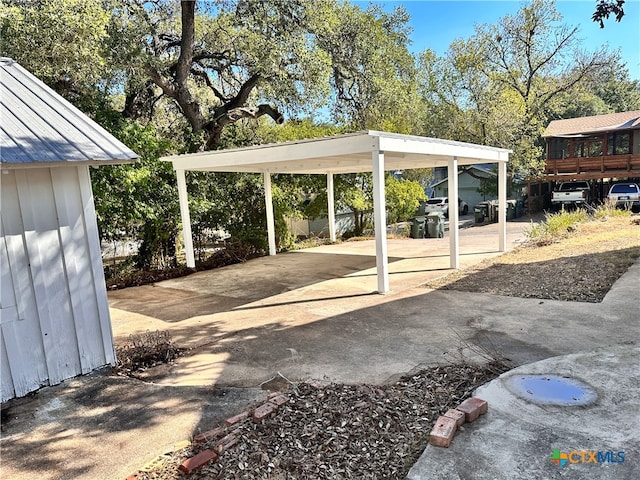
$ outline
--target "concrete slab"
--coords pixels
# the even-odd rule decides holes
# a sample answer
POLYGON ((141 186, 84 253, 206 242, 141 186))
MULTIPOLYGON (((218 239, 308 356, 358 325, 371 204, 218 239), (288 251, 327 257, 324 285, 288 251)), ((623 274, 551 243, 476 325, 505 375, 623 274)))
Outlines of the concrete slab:
POLYGON ((163 387, 125 377, 110 376, 104 372, 70 380, 56 386, 45 388, 32 395, 13 401, 9 409, 3 410, 2 459, 0 466, 0 478, 13 480, 30 479, 105 479, 122 480, 159 456, 173 450, 174 446, 238 413, 248 404, 266 399, 268 392, 258 389, 243 389, 208 387, 163 387))
POLYGON ((637 479, 640 468, 640 417, 637 412, 640 401, 640 346, 611 347, 590 352, 555 357, 520 367, 477 389, 475 394, 489 403, 489 412, 458 432, 449 448, 440 448, 429 445, 407 476, 407 480, 446 479, 539 479, 562 478, 585 479, 637 479), (598 395, 594 403, 582 406, 565 406, 540 404, 529 394, 522 396, 515 393, 510 381, 528 375, 556 375, 580 381, 593 388, 598 395))

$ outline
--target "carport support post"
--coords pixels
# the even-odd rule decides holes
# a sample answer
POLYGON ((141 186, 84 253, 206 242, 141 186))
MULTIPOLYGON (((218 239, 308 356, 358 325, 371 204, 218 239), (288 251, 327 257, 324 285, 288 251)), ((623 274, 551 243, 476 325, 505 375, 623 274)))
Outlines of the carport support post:
POLYGON ((195 268, 195 261, 193 244, 189 209, 188 200, 188 196, 186 184, 185 171, 181 169, 176 169, 177 185, 183 232, 183 237, 187 267, 190 268, 195 268))
POLYGON ((448 204, 449 226, 450 250, 450 268, 455 269, 459 269, 459 245, 458 214, 459 209, 458 198, 458 161, 457 157, 451 157, 448 162, 448 204))
POLYGON ((273 206, 271 182, 271 173, 265 170, 264 175, 265 203, 266 205, 267 229, 268 233, 269 255, 276 255, 275 227, 273 206))
POLYGON ((335 215, 334 192, 334 186, 333 175, 330 171, 327 174, 327 182, 328 220, 329 236, 331 241, 335 242, 336 238, 335 223, 335 215))
POLYGON ((506 209, 507 187, 507 162, 498 162, 498 200, 499 204, 498 206, 499 210, 498 217, 499 239, 499 251, 502 252, 506 251, 506 209))
POLYGON ((378 293, 389 293, 388 257, 387 252, 386 223, 385 185, 384 168, 384 151, 374 150, 372 154, 373 180, 374 219, 376 252, 377 280, 378 293))

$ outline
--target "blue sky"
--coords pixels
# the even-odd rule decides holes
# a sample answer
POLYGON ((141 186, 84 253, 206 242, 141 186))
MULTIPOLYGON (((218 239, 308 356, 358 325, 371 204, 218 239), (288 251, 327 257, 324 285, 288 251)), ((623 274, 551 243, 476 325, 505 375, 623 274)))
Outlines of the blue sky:
MULTIPOLYGON (((369 3, 383 4, 388 10, 398 5, 403 5, 411 17, 410 25, 413 27, 411 51, 419 52, 429 48, 442 56, 455 38, 468 38, 474 34, 474 24, 495 23, 503 16, 516 13, 523 2, 511 0, 397 0, 395 1, 354 1, 364 7, 369 3)), ((596 0, 556 0, 556 8, 564 17, 563 22, 572 26, 579 26, 579 38, 583 39, 583 47, 592 51, 607 43, 612 50, 620 49, 623 60, 627 65, 631 78, 640 80, 640 0, 627 0, 624 7, 626 15, 619 24, 612 17, 604 23, 606 28, 602 29, 590 19, 595 8, 596 0)))

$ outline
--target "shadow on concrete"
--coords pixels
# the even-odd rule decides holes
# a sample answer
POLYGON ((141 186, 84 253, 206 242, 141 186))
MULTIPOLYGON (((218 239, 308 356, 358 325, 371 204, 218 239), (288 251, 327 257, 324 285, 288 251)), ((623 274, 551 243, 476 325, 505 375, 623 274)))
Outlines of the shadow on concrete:
POLYGON ((325 296, 314 298, 306 298, 302 300, 296 300, 280 302, 271 302, 267 300, 267 302, 256 305, 245 305, 234 308, 235 311, 250 310, 262 309, 266 307, 272 307, 285 306, 318 302, 338 300, 346 300, 361 297, 365 297, 378 295, 377 291, 368 293, 331 296, 325 296))
MULTIPOLYGON (((288 252, 278 255, 276 260, 271 257, 261 257, 244 263, 207 271, 199 272, 182 278, 164 281, 159 284, 116 290, 108 293, 110 306, 115 308, 153 317, 168 322, 178 322, 196 316, 208 315, 228 311, 241 306, 327 280, 344 277, 376 266, 376 255, 361 255, 303 252, 288 252)), ((389 264, 403 259, 399 257, 389 257, 389 264)))
POLYGON ((265 396, 260 390, 211 387, 160 387, 129 378, 113 376, 103 371, 52 387, 47 387, 27 397, 12 400, 3 405, 2 478, 20 479, 24 478, 55 479, 95 478, 121 480, 183 439, 188 439, 188 432, 198 424, 214 425, 235 414, 247 404, 260 400, 265 396))

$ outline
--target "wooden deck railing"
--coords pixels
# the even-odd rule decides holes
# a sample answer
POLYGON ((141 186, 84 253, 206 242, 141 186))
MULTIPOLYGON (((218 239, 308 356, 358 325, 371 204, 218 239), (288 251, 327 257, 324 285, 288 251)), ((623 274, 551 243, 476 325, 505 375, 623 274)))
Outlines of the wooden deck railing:
POLYGON ((554 159, 546 161, 545 175, 588 174, 623 174, 640 176, 640 154, 630 154, 626 155, 616 155, 587 158, 576 158, 554 159))

